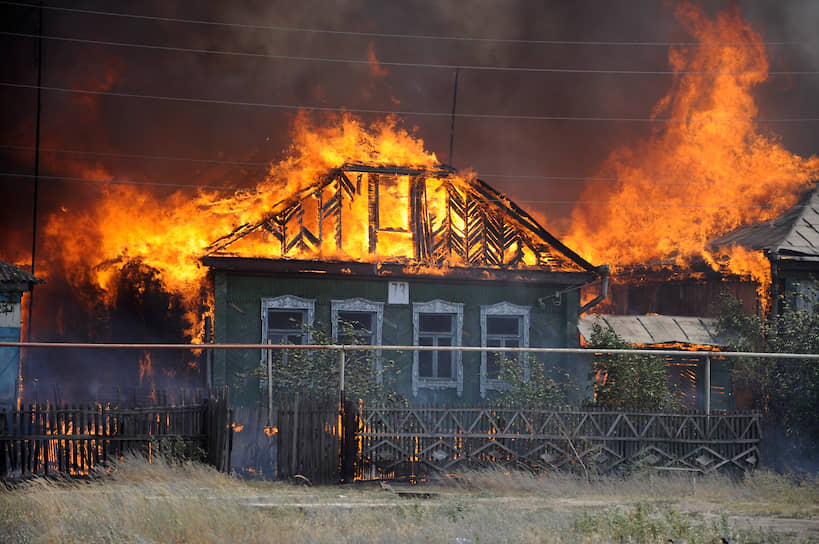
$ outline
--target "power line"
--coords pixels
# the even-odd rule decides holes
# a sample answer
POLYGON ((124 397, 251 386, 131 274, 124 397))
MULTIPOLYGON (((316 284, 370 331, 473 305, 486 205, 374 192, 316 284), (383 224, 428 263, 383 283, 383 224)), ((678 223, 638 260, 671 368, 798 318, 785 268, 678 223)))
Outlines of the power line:
MULTIPOLYGON (((433 112, 388 110, 290 104, 277 104, 227 100, 169 96, 69 88, 45 86, 39 87, 37 85, 7 82, 0 82, 0 86, 29 89, 39 89, 55 92, 60 92, 175 102, 225 105, 274 109, 365 114, 431 117, 451 117, 452 112, 433 112)), ((699 123, 722 122, 788 123, 817 122, 819 118, 744 119, 740 118, 732 119, 648 118, 548 116, 468 113, 455 113, 456 117, 478 119, 549 121, 623 122, 652 123, 699 123)))
MULTIPOLYGON (((476 177, 483 179, 490 178, 517 179, 529 179, 562 183, 592 182, 609 183, 634 183, 680 185, 718 183, 720 180, 710 179, 679 179, 675 180, 667 179, 641 179, 609 177, 581 176, 563 176, 528 174, 480 173, 476 177)), ((47 152, 67 154, 75 154, 119 158, 147 160, 162 160, 178 162, 189 162, 213 164, 217 166, 256 167, 266 169, 274 165, 271 161, 260 162, 235 161, 220 159, 202 159, 190 157, 106 152, 52 148, 40 148, 41 152, 47 152)), ((36 147, 7 144, 0 144, 0 148, 33 151, 36 147)), ((163 186, 200 187, 196 185, 159 184, 163 186)), ((224 186, 228 189, 240 189, 242 188, 224 186)), ((784 184, 790 180, 780 179, 784 184)), ((201 187, 216 188, 208 186, 201 187)))
MULTIPOLYGON (((352 31, 283 26, 279 25, 266 25, 159 16, 51 6, 43 6, 43 9, 73 13, 108 16, 143 20, 203 25, 258 30, 267 30, 296 33, 303 33, 375 38, 431 40, 469 42, 503 43, 508 44, 565 46, 616 46, 639 47, 669 47, 673 46, 696 47, 727 46, 768 46, 799 45, 804 42, 790 41, 746 42, 715 42, 711 43, 680 41, 673 42, 653 41, 545 40, 498 38, 467 36, 450 36, 423 34, 410 34, 352 31)), ((0 3, 15 6, 36 8, 38 5, 19 2, 3 1, 0 3)))
MULTIPOLYGON (((271 162, 258 162, 236 161, 217 159, 200 159, 189 157, 163 156, 140 154, 131 154, 108 152, 101 152, 81 150, 72 150, 53 148, 42 148, 41 146, 40 151, 46 152, 100 156, 106 157, 159 160, 203 163, 221 165, 243 167, 248 166, 265 168, 270 166, 271 162)), ((0 144, 0 148, 23 150, 34 150, 35 146, 25 146, 6 144, 0 144)))
MULTIPOLYGON (((818 75, 819 71, 740 71, 736 72, 708 71, 639 70, 610 69, 558 68, 471 65, 384 61, 378 60, 377 65, 382 66, 409 68, 422 68, 452 70, 456 69, 478 71, 584 74, 619 75, 631 75, 635 76, 684 74, 689 75, 761 75, 765 76, 782 75, 818 75)), ((368 65, 372 62, 367 59, 358 59, 267 54, 213 49, 202 49, 138 43, 97 40, 44 35, 41 39, 105 46, 124 47, 188 53, 221 55, 294 61, 368 65)), ((36 38, 36 34, 0 31, 0 35, 28 38, 36 38)))
MULTIPOLYGON (((771 205, 701 204, 643 202, 619 202, 572 200, 568 201, 554 200, 521 200, 509 198, 505 199, 486 199, 490 202, 503 203, 507 200, 512 200, 517 203, 543 204, 554 205, 594 205, 617 206, 662 207, 675 208, 735 209, 770 209, 775 207, 771 205)), ((104 180, 62 176, 45 176, 41 175, 39 179, 55 181, 64 181, 109 184, 114 184, 167 187, 193 189, 232 190, 253 191, 255 187, 204 186, 200 185, 193 185, 152 182, 140 182, 114 179, 104 180)), ((34 174, 27 174, 0 172, 0 176, 32 178, 34 174)), ((283 190, 278 190, 277 193, 283 193, 283 190)))
MULTIPOLYGON (((180 184, 153 182, 143 182, 126 180, 110 179, 105 180, 76 177, 40 175, 40 180, 55 181, 62 181, 92 183, 122 185, 149 186, 176 188, 198 189, 219 190, 231 190, 236 191, 251 189, 247 187, 216 186, 202 185, 180 184)), ((0 172, 0 176, 31 178, 35 176, 32 174, 27 174, 4 172, 0 172)))

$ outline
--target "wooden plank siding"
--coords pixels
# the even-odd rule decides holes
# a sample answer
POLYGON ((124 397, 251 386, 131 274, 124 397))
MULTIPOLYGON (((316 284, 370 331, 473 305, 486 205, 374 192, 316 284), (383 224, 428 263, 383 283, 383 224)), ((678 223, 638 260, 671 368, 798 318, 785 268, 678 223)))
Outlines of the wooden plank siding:
MULTIPOLYGON (((349 277, 343 278, 312 277, 306 273, 295 277, 257 276, 217 271, 214 275, 215 295, 215 340, 219 343, 258 343, 262 340, 261 298, 291 295, 315 301, 315 326, 327 331, 331 330, 331 300, 359 298, 384 303, 382 345, 413 345, 413 303, 439 299, 463 304, 463 346, 481 346, 480 306, 505 302, 530 308, 530 346, 535 347, 578 347, 577 314, 580 300, 578 290, 563 293, 561 304, 556 305, 554 296, 561 286, 544 284, 521 284, 487 281, 457 282, 434 278, 420 278, 409 282, 409 304, 389 304, 387 294, 390 277, 378 278, 349 277)), ((463 353, 463 394, 458 396, 455 389, 419 389, 417 396, 413 395, 412 380, 413 352, 383 352, 384 359, 393 361, 399 370, 393 387, 413 402, 447 405, 459 402, 470 403, 481 402, 480 379, 481 358, 479 353, 463 353)), ((218 350, 214 353, 214 384, 231 386, 236 403, 252 406, 262 401, 266 393, 255 370, 260 369, 261 353, 257 350, 230 351, 218 350)), ((577 383, 586 383, 592 354, 585 358, 559 355, 541 356, 549 368, 566 369, 577 383)))

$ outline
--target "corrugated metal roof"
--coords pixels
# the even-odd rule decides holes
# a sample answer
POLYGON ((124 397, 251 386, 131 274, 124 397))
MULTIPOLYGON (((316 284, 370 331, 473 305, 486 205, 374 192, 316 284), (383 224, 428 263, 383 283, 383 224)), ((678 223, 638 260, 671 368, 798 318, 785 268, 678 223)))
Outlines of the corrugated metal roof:
POLYGON ((604 329, 610 328, 628 343, 650 345, 656 344, 681 343, 701 345, 722 346, 726 345, 726 340, 720 337, 716 332, 717 320, 713 318, 704 318, 657 315, 642 316, 628 315, 587 315, 580 320, 578 327, 582 336, 587 340, 591 337, 594 325, 598 324, 604 329))
POLYGON ((804 195, 798 204, 774 220, 743 227, 713 241, 712 245, 716 247, 732 245, 738 245, 751 249, 783 254, 797 259, 801 257, 819 257, 819 188, 815 188, 813 191, 804 195))
POLYGON ((0 285, 5 284, 19 284, 24 283, 35 284, 44 283, 43 280, 38 279, 27 271, 20 268, 7 262, 0 260, 0 285))

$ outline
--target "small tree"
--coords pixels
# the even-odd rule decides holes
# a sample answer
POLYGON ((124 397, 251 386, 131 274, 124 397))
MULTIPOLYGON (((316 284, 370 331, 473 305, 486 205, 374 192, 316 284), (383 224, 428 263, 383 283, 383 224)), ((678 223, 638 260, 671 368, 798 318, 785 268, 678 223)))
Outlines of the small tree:
MULTIPOLYGON (((590 376, 593 383, 595 405, 617 409, 663 411, 677 410, 682 407, 675 390, 669 382, 666 363, 662 357, 639 355, 612 355, 602 354, 595 357, 590 376)), ((610 328, 603 329, 599 324, 594 324, 589 344, 591 348, 608 349, 633 349, 631 345, 610 328)))
MULTIPOLYGON (((780 469, 786 466, 799 467, 814 471, 819 467, 819 455, 816 450, 819 443, 819 418, 816 413, 819 403, 819 362, 814 360, 751 358, 743 358, 736 361, 733 373, 735 384, 751 393, 753 407, 763 410, 766 443, 777 445, 765 453, 780 469)), ((819 301, 815 302, 812 309, 798 309, 783 303, 783 312, 765 319, 744 314, 741 302, 730 296, 724 296, 718 325, 720 333, 731 339, 731 348, 740 351, 784 353, 819 353, 819 301)))
POLYGON ((567 406, 569 393, 578 388, 571 381, 568 373, 559 368, 547 369, 544 361, 532 356, 523 358, 516 358, 504 357, 499 364, 500 368, 499 379, 506 384, 506 388, 502 391, 497 400, 498 404, 505 407, 528 408, 550 408, 559 409, 567 406))
MULTIPOLYGON (((274 394, 306 392, 321 396, 331 396, 338 393, 340 385, 340 358, 338 350, 284 350, 270 351, 273 358, 271 369, 274 394)), ((348 399, 361 399, 367 402, 388 402, 401 401, 402 397, 392 389, 399 369, 392 360, 386 360, 382 358, 378 366, 376 358, 381 356, 374 350, 345 350, 345 392, 348 399)), ((345 338, 345 345, 362 345, 366 342, 357 335, 354 326, 348 322, 339 321, 339 337, 345 338)), ((338 344, 341 343, 319 326, 307 326, 313 344, 338 344)), ((260 380, 263 387, 267 385, 268 370, 265 363, 253 372, 260 380)))

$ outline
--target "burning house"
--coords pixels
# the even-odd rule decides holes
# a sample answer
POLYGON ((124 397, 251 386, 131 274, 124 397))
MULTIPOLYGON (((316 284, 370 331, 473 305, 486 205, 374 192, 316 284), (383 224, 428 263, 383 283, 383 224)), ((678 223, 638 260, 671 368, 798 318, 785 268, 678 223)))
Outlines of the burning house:
POLYGON ((751 251, 761 252, 770 261, 771 273, 771 294, 774 302, 773 311, 781 311, 783 304, 793 308, 811 309, 818 300, 814 282, 819 279, 819 188, 815 188, 803 195, 799 202, 783 214, 770 221, 760 222, 734 231, 714 241, 714 247, 739 246, 751 251))
MULTIPOLYGON (((597 309, 601 314, 584 316, 579 323, 581 337, 589 340, 595 324, 613 330, 626 341, 638 347, 714 350, 726 347, 730 341, 717 335, 718 301, 726 294, 741 300, 745 311, 749 314, 780 311, 785 307, 811 310, 817 300, 815 281, 819 276, 819 189, 814 188, 803 195, 796 205, 777 217, 739 228, 712 241, 710 247, 716 256, 742 250, 752 255, 751 259, 770 263, 770 275, 762 280, 720 269, 715 270, 702 263, 697 267, 647 266, 624 268, 612 283, 608 300, 597 309)), ((677 387, 683 404, 690 408, 704 409, 706 383, 710 383, 711 407, 715 409, 733 409, 738 407, 727 360, 712 359, 707 379, 705 361, 699 357, 668 358, 669 379, 677 387)))
MULTIPOLYGON (((420 167, 357 163, 330 169, 311 184, 274 204, 261 220, 241 226, 213 243, 203 260, 213 277, 215 342, 301 344, 310 342, 311 327, 319 326, 338 336, 340 322, 350 323, 369 345, 546 347, 577 346, 577 317, 592 304, 581 307, 579 287, 597 280, 608 268, 593 266, 555 238, 524 210, 475 176, 463 176, 444 166, 420 167)), ((420 402, 472 401, 490 396, 500 388, 498 355, 437 351, 397 354, 399 371, 396 390, 420 402)), ((238 379, 266 362, 267 352, 217 352, 213 364, 213 383, 236 385, 238 379)), ((250 401, 260 393, 251 379, 244 388, 250 401)), ((584 378, 587 370, 573 367, 566 370, 584 378)), ((556 357, 548 362, 556 366, 570 364, 556 357)))

